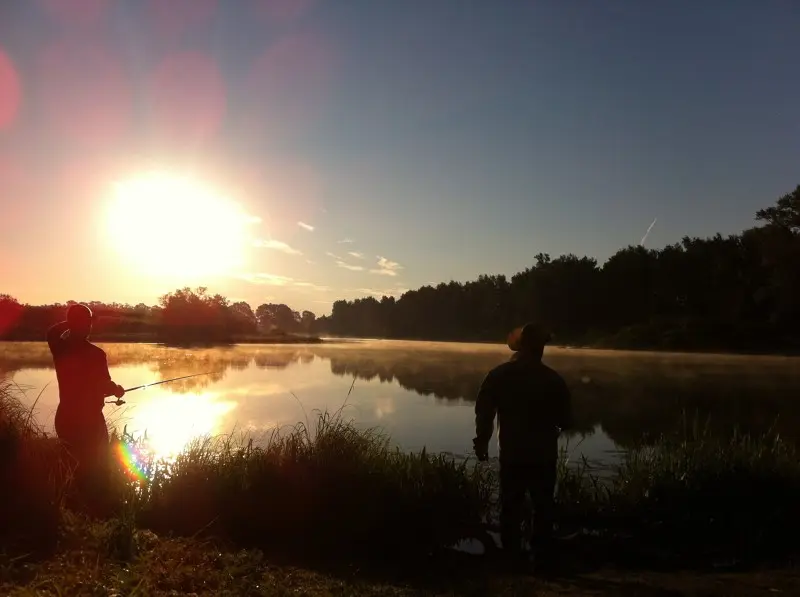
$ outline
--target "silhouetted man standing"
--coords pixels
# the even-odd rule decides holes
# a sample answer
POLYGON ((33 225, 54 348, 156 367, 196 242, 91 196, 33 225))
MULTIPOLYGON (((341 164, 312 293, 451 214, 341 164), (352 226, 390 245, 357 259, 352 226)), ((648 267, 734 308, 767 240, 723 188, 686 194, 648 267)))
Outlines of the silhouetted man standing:
POLYGON ((570 392, 560 375, 542 363, 544 348, 551 336, 536 324, 528 324, 510 334, 508 342, 509 347, 516 352, 509 361, 498 366, 488 373, 479 391, 475 408, 476 418, 476 436, 473 443, 478 460, 488 460, 488 444, 493 432, 494 420, 497 415, 500 451, 501 537, 504 551, 513 556, 520 556, 522 546, 521 525, 524 514, 525 493, 529 491, 535 510, 534 528, 531 543, 538 560, 540 555, 546 556, 553 529, 554 499, 558 452, 557 442, 559 434, 571 424, 570 392))
MULTIPOLYGON (((121 398, 125 390, 111 380, 105 352, 87 340, 92 328, 93 314, 85 305, 76 304, 69 307, 66 321, 54 325, 47 331, 47 341, 52 354, 59 387, 59 404, 55 418, 56 433, 77 460, 76 481, 80 490, 88 490, 92 481, 100 481, 99 477, 105 473, 108 460, 109 436, 103 412, 105 398, 112 395, 121 398)), ((89 498, 100 497, 87 494, 89 498)))

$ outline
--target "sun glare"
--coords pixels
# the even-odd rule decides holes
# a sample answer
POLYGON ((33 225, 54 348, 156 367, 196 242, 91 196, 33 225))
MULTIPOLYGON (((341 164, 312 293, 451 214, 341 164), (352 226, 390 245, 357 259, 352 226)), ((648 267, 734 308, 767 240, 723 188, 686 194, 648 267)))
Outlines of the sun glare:
POLYGON ((149 274, 192 276, 203 276, 229 273, 242 264, 246 242, 246 224, 252 220, 234 203, 194 180, 162 174, 151 174, 119 183, 115 189, 108 215, 108 230, 113 244, 124 257, 149 274))
POLYGON ((235 402, 222 400, 214 393, 184 394, 172 394, 168 392, 160 392, 141 404, 131 414, 133 419, 127 424, 134 434, 147 432, 148 450, 157 458, 168 461, 184 450, 193 439, 204 436, 213 436, 223 432, 224 428, 223 421, 224 417, 237 407, 235 402))

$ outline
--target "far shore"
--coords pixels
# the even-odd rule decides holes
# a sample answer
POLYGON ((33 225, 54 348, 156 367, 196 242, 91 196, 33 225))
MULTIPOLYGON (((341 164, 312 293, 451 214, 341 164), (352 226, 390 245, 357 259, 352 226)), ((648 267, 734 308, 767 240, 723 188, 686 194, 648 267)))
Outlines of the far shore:
MULTIPOLYGON (((195 339, 184 339, 168 338, 152 333, 135 334, 135 333, 108 334, 100 333, 91 335, 91 341, 101 344, 124 344, 132 343, 151 344, 161 344, 173 346, 228 346, 238 344, 320 344, 324 342, 321 337, 290 334, 273 334, 234 336, 228 339, 210 339, 206 341, 195 339)), ((45 342, 44 334, 40 337, 32 335, 12 338, 0 339, 0 342, 10 343, 19 342, 45 342)))
MULTIPOLYGON (((737 349, 720 347, 698 348, 685 347, 641 346, 614 345, 600 341, 592 343, 550 343, 547 347, 562 350, 573 350, 600 351, 626 353, 647 353, 725 356, 800 357, 800 348, 786 350, 776 349, 772 350, 744 349, 737 349)), ((424 342, 442 344, 470 344, 486 346, 506 346, 505 340, 499 339, 490 340, 484 339, 441 339, 414 337, 402 338, 353 337, 344 336, 326 336, 322 343, 388 341, 403 342, 424 342)))

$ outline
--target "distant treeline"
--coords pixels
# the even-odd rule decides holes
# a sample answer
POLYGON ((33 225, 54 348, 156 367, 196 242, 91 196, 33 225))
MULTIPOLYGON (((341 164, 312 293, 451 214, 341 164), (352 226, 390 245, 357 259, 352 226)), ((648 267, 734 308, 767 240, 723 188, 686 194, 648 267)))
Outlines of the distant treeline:
MULTIPOLYGON (((230 302, 220 294, 210 295, 203 286, 194 290, 186 287, 160 297, 159 306, 133 305, 114 303, 108 304, 95 301, 86 303, 97 317, 93 327, 93 337, 98 340, 156 341, 171 343, 217 343, 269 338, 290 340, 293 335, 306 335, 312 333, 316 317, 311 311, 296 312, 284 304, 262 304, 254 311, 247 302, 230 302)), ((39 341, 44 339, 47 327, 64 320, 67 307, 76 302, 35 306, 20 303, 10 295, 0 294, 0 340, 18 340, 39 341)))
MULTIPOLYGON (((162 296, 158 306, 87 303, 100 317, 93 332, 96 339, 215 343, 284 336, 287 340, 298 334, 330 334, 339 336, 464 341, 502 341, 513 327, 534 319, 551 327, 557 344, 684 350, 723 350, 769 352, 800 350, 800 186, 755 216, 763 225, 727 237, 689 238, 657 250, 628 245, 600 267, 595 258, 566 255, 553 259, 543 252, 534 256, 534 265, 508 279, 503 275, 482 275, 467 284, 453 281, 406 292, 403 296, 334 301, 331 316, 318 318, 310 311, 297 312, 284 304, 262 304, 254 311, 247 302, 230 303, 224 296, 208 294, 206 288, 184 288, 162 296)), ((63 319, 67 304, 25 306, 12 297, 0 294, 0 340, 42 340, 47 327, 63 319)))
POLYGON ((483 275, 469 283, 450 282, 409 291, 399 297, 368 298, 334 302, 331 316, 318 319, 318 328, 328 333, 345 336, 468 341, 502 340, 512 327, 533 319, 551 326, 557 343, 636 348, 707 350, 778 351, 800 349, 800 184, 793 192, 780 198, 774 206, 756 212, 756 220, 765 223, 736 235, 690 238, 656 251, 633 245, 620 250, 600 267, 594 258, 566 255, 553 259, 542 252, 534 257, 534 265, 508 279, 502 275, 483 275))

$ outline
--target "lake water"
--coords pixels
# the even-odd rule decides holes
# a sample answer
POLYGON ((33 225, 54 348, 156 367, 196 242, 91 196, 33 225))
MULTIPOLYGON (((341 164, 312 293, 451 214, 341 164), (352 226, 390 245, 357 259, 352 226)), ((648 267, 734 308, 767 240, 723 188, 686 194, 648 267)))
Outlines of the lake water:
MULTIPOLYGON (((104 344, 113 379, 125 387, 208 371, 213 374, 128 393, 124 407, 107 406, 106 418, 136 434, 147 431, 152 447, 165 457, 176 452, 197 435, 244 431, 259 437, 273 429, 313 419, 315 409, 334 411, 345 405, 343 414, 363 426, 380 426, 391 435, 392 443, 404 449, 469 454, 474 433, 474 399, 480 382, 488 370, 511 356, 505 345, 381 341, 353 341, 301 346, 244 345, 227 348, 188 350, 141 344, 104 344)), ((550 348, 543 359, 562 374, 571 388, 576 429, 562 439, 575 460, 583 456, 600 467, 613 463, 621 451, 699 421, 712 433, 729 433, 735 428, 758 433, 775 425, 785 436, 800 439, 800 358, 614 352, 550 348)), ((30 405, 36 400, 35 415, 46 428, 51 430, 58 399, 56 378, 45 343, 0 343, 0 370, 26 389, 30 405)), ((496 435, 491 445, 491 456, 497 455, 496 435)))

